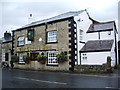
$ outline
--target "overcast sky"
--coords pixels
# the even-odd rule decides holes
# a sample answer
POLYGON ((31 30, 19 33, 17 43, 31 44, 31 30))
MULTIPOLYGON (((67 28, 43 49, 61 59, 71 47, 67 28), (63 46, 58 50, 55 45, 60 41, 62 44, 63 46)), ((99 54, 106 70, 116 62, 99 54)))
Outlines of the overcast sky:
POLYGON ((3 33, 6 31, 10 31, 16 29, 25 25, 28 24, 28 19, 30 12, 33 16, 33 17, 36 21, 52 17, 66 12, 73 11, 77 11, 85 9, 87 9, 89 13, 92 18, 98 21, 108 21, 115 20, 117 23, 118 19, 118 1, 120 1, 120 0, 0 0, 0 11, 2 14, 2 16, 0 16, 0 21, 2 20, 2 22, 0 22, 1 26, 0 24, 0 38, 3 37, 3 33))

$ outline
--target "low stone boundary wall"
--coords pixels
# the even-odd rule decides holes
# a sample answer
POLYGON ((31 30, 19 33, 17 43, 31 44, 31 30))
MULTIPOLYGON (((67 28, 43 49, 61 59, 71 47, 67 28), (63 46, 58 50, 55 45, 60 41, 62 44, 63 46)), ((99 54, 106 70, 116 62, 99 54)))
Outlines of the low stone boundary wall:
POLYGON ((43 70, 57 71, 69 71, 69 62, 68 61, 63 63, 60 63, 56 66, 52 65, 42 64, 40 62, 36 61, 32 61, 28 64, 22 64, 14 63, 14 68, 22 69, 33 70, 41 70, 45 71, 43 70))
POLYGON ((106 65, 77 65, 76 64, 75 69, 76 72, 87 73, 112 73, 113 72, 113 68, 106 65))

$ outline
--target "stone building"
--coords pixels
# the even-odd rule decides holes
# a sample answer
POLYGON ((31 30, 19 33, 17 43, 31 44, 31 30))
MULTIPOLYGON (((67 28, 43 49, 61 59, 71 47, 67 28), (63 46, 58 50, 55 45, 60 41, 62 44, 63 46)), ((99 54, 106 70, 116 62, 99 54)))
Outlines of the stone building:
POLYGON ((82 40, 83 42, 85 37, 83 36, 86 31, 87 31, 89 26, 92 22, 90 21, 86 12, 86 10, 80 10, 82 11, 72 12, 68 12, 51 18, 35 22, 33 22, 18 29, 14 30, 13 31, 13 41, 12 46, 13 50, 13 54, 17 54, 18 57, 19 55, 19 63, 17 63, 15 64, 15 68, 27 69, 44 70, 66 70, 64 71, 72 70, 73 72, 75 64, 79 64, 79 50, 83 44, 82 42, 82 40), (58 63, 56 58, 56 54, 63 52, 67 55, 67 61, 63 63, 58 63), (36 59, 37 55, 38 55, 41 54, 47 55, 47 63, 43 65, 37 62, 36 59), (32 57, 32 60, 30 64, 26 64, 23 59, 25 55, 28 55, 32 57), (79 33, 82 33, 80 36, 79 33), (81 24, 81 28, 80 26, 81 24))
POLYGON ((2 60, 2 37, 0 40, 0 64, 2 60))
POLYGON ((0 51, 1 55, 0 53, 0 58, 1 62, 7 62, 10 66, 11 57, 12 43, 12 38, 11 33, 10 33, 6 31, 4 34, 4 36, 5 37, 1 38, 0 51))

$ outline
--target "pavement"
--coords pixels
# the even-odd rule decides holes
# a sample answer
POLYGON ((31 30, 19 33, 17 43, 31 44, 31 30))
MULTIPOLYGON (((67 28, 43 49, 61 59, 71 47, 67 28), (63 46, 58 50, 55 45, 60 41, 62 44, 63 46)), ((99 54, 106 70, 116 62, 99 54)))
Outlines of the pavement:
POLYGON ((111 74, 101 74, 97 75, 93 74, 81 74, 75 73, 59 72, 40 71, 30 71, 26 70, 12 69, 6 68, 2 70, 2 88, 96 88, 113 89, 118 89, 120 90, 120 70, 115 70, 115 72, 111 74))

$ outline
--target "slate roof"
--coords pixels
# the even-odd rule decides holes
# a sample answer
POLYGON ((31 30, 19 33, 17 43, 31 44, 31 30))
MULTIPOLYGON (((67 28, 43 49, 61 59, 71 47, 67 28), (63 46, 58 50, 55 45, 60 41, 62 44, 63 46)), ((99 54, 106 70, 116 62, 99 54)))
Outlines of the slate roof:
POLYGON ((115 21, 109 21, 111 22, 106 22, 102 23, 98 22, 90 25, 89 29, 88 29, 87 33, 97 32, 106 31, 112 31, 113 30, 113 26, 115 26, 115 29, 117 32, 116 28, 115 21))
POLYGON ((12 36, 10 39, 6 40, 5 39, 4 37, 3 39, 3 43, 10 42, 12 42, 12 36))
POLYGON ((38 21, 34 22, 33 22, 22 27, 16 30, 18 30, 26 28, 33 26, 34 26, 46 23, 59 20, 65 19, 76 16, 77 15, 83 12, 84 11, 86 10, 82 10, 80 11, 76 11, 64 13, 50 18, 38 21))
POLYGON ((3 41, 1 37, 0 39, 0 44, 2 44, 2 40, 3 41))
POLYGON ((4 38, 0 38, 0 44, 10 42, 12 42, 12 36, 11 38, 7 40, 3 37, 4 38))
POLYGON ((112 47, 113 43, 114 40, 93 40, 95 41, 90 41, 86 42, 82 49, 81 48, 80 52, 92 52, 105 51, 110 51, 112 47))

